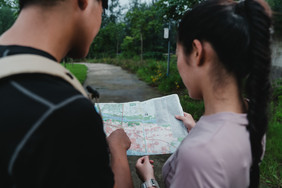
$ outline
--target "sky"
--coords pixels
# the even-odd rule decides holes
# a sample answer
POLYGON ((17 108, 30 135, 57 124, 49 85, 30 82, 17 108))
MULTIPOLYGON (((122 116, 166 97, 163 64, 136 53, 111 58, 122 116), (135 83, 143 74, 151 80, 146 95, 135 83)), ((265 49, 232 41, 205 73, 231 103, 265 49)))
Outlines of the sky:
MULTIPOLYGON (((119 1, 121 5, 121 6, 128 5, 130 4, 128 3, 132 0, 119 0, 119 1)), ((141 0, 141 2, 151 2, 151 0, 141 0)))
POLYGON ((129 0, 119 0, 119 1, 122 6, 129 3, 129 0))

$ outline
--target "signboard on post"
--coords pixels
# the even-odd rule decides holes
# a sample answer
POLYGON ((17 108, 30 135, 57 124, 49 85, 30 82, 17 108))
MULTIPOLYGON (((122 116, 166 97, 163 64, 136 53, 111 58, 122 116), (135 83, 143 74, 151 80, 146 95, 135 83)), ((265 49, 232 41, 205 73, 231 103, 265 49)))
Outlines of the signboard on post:
POLYGON ((167 39, 168 39, 168 55, 167 70, 167 76, 169 76, 170 66, 170 37, 169 33, 171 28, 171 25, 169 21, 169 28, 164 28, 164 38, 167 39))
POLYGON ((169 37, 169 28, 164 28, 164 39, 168 39, 169 37))

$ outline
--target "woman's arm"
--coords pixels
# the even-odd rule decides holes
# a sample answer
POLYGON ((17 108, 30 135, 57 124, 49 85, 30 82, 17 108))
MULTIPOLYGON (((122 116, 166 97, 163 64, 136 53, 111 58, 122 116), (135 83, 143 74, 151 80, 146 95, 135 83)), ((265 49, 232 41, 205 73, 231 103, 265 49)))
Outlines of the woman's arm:
MULTIPOLYGON (((143 157, 139 158, 136 163, 136 171, 140 179, 144 182, 148 182, 152 180, 153 179, 155 179, 153 167, 153 160, 150 160, 148 155, 143 157)), ((152 187, 147 187, 150 188, 152 187)))

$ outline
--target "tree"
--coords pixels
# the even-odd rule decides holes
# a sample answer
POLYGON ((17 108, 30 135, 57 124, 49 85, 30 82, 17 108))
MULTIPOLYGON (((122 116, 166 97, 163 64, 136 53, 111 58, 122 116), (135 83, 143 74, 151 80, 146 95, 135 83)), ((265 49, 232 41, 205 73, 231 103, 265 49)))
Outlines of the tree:
POLYGON ((135 49, 134 42, 134 38, 129 36, 126 36, 123 40, 122 45, 121 43, 121 47, 123 51, 123 55, 128 58, 129 58, 135 55, 135 52, 134 47, 135 49))
POLYGON ((131 27, 132 35, 136 38, 140 38, 141 43, 140 51, 141 49, 140 55, 141 53, 141 63, 143 60, 143 50, 144 32, 148 29, 147 26, 148 26, 146 16, 147 11, 146 10, 145 4, 144 4, 139 8, 135 8, 132 12, 128 12, 126 16, 131 23, 132 29, 131 27))
POLYGON ((120 22, 121 8, 118 0, 111 0, 109 3, 109 7, 104 13, 102 19, 102 25, 100 30, 98 34, 92 44, 89 51, 88 58, 93 58, 98 56, 98 57, 102 55, 102 57, 107 56, 113 56, 114 54, 118 54, 120 51, 120 46, 123 39, 125 35, 125 24, 124 24, 120 22))
POLYGON ((202 1, 200 0, 160 0, 154 4, 157 6, 161 13, 163 17, 166 21, 170 21, 173 20, 177 22, 179 21, 187 10, 191 8, 195 5, 202 1))
POLYGON ((14 22, 16 18, 15 16, 15 12, 8 6, 5 6, 1 5, 0 10, 0 35, 2 35, 5 31, 11 27, 14 22))
POLYGON ((0 8, 4 7, 13 8, 17 8, 18 7, 17 2, 18 1, 12 0, 0 0, 0 8))
POLYGON ((121 7, 119 3, 119 0, 113 0, 109 1, 109 6, 107 10, 106 9, 103 15, 102 27, 103 27, 109 24, 110 23, 117 23, 119 20, 119 18, 121 14, 121 7))
POLYGON ((88 57, 92 58, 95 57, 94 52, 104 55, 103 56, 107 55, 108 56, 113 56, 114 54, 118 54, 120 50, 120 46, 124 36, 125 25, 122 23, 114 23, 112 22, 100 29, 99 33, 96 37, 91 47, 88 57))
POLYGON ((159 35, 160 31, 162 31, 162 21, 158 14, 157 9, 154 8, 154 6, 148 6, 146 3, 136 4, 136 2, 132 4, 134 7, 130 9, 127 13, 125 17, 125 20, 128 25, 130 29, 130 34, 136 41, 140 41, 140 53, 141 61, 143 61, 144 48, 146 39, 154 37, 153 40, 150 41, 151 43, 163 35, 159 35))
POLYGON ((275 33, 275 35, 282 37, 282 4, 281 0, 267 0, 267 1, 271 7, 273 12, 273 18, 275 33))

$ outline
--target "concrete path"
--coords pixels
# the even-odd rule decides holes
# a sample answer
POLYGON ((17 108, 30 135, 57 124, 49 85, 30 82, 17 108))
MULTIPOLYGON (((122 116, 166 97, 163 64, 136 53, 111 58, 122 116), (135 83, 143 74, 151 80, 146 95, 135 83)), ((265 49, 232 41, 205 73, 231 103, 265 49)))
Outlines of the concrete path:
POLYGON ((272 66, 273 64, 271 71, 271 76, 272 80, 274 80, 281 79, 282 77, 282 41, 274 42, 272 50, 272 66))
POLYGON ((282 69, 282 41, 275 41, 274 43, 273 41, 272 48, 272 65, 277 67, 281 67, 282 69))
MULTIPOLYGON (((133 74, 121 69, 120 67, 106 64, 95 64, 83 63, 88 67, 88 71, 87 78, 84 84, 84 88, 89 85, 98 90, 100 94, 100 102, 116 102, 143 101, 152 98, 161 96, 159 92, 156 89, 149 86, 145 83, 141 81, 133 74)), ((151 156, 150 158, 155 161, 154 164, 155 175, 158 182, 161 188, 165 188, 161 175, 161 170, 164 163, 170 155, 160 155, 158 156, 151 156)), ((137 176, 135 170, 135 163, 139 157, 130 156, 128 157, 133 180, 134 186, 136 188, 140 187, 141 182, 137 176)))
POLYGON ((117 66, 105 64, 96 64, 84 63, 88 68, 87 78, 83 86, 89 85, 98 90, 101 96, 100 102, 120 102, 139 101, 143 101, 151 98, 160 96, 160 93, 154 88, 150 87, 145 83, 141 81, 133 74, 131 74, 117 66))

